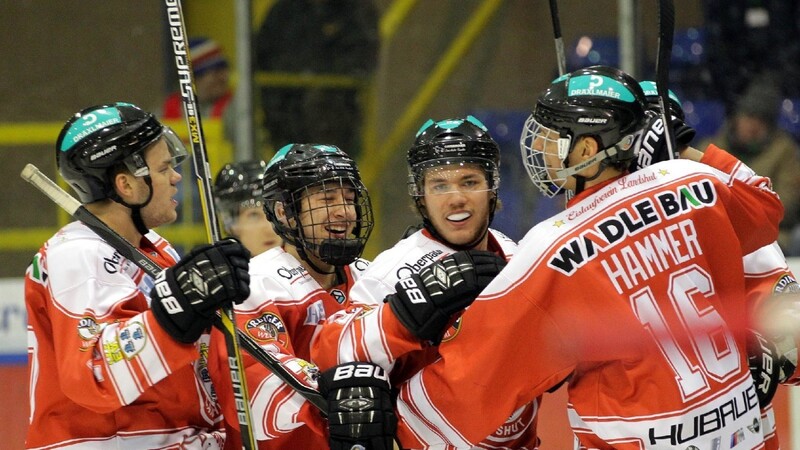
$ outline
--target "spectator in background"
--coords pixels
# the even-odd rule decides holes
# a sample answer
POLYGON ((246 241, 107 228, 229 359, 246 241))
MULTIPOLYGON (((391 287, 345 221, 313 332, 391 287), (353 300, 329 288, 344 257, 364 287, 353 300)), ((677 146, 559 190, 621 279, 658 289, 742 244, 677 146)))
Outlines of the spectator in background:
MULTIPOLYGON (((256 68, 261 71, 282 72, 296 75, 305 74, 350 76, 366 80, 375 71, 379 46, 378 31, 378 14, 372 0, 278 0, 269 12, 255 37, 256 68)), ((332 87, 316 86, 270 86, 261 89, 261 103, 264 113, 264 124, 274 146, 278 147, 290 142, 326 142, 347 150, 355 158, 360 150, 360 125, 362 121, 362 111, 359 101, 359 86, 332 87)))
MULTIPOLYGON (((201 117, 221 119, 227 110, 233 98, 233 94, 229 82, 230 72, 228 62, 223 53, 222 49, 216 41, 205 37, 194 37, 189 39, 189 47, 195 84, 197 100, 199 104, 201 117)), ((170 120, 177 120, 184 118, 183 107, 183 100, 179 91, 175 91, 168 96, 163 105, 162 118, 170 120)))
MULTIPOLYGON (((785 213, 780 232, 779 243, 788 256, 791 252, 791 232, 800 222, 800 147, 790 134, 779 128, 777 124, 781 97, 775 84, 771 78, 763 77, 750 84, 745 93, 738 101, 732 115, 725 122, 716 136, 710 137, 710 142, 727 149, 755 172, 772 180, 773 188, 779 195, 784 205, 785 213)), ((706 148, 709 142, 704 142, 699 148, 706 148)))
MULTIPOLYGON (((230 80, 230 66, 221 46, 215 40, 205 37, 193 37, 188 40, 195 85, 195 92, 202 119, 217 119, 222 120, 222 131, 224 139, 235 148, 239 145, 236 124, 236 108, 237 102, 230 80)), ((180 92, 176 90, 166 98, 162 107, 162 118, 166 120, 180 120, 184 118, 183 101, 180 92)), ((257 152, 266 150, 266 137, 255 129, 255 146, 257 152)))

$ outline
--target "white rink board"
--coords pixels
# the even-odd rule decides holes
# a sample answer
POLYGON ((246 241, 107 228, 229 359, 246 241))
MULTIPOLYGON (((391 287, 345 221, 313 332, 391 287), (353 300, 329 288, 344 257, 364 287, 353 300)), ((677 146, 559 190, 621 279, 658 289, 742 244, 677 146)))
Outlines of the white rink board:
POLYGON ((27 325, 27 318, 25 309, 24 298, 23 278, 6 278, 0 280, 0 362, 7 361, 9 357, 24 358, 27 353, 26 331, 27 325))

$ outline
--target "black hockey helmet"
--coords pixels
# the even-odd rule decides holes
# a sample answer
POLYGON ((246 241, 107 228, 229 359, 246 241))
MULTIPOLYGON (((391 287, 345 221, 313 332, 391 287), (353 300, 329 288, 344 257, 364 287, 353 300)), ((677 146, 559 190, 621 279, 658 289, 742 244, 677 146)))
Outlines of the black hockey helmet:
POLYGON ((552 196, 561 192, 566 178, 588 167, 600 164, 596 178, 608 164, 624 170, 635 157, 635 151, 644 121, 647 101, 640 85, 633 77, 618 69, 605 66, 591 66, 562 76, 553 81, 549 87, 539 95, 533 111, 526 122, 521 139, 521 149, 524 163, 533 182, 545 195, 552 196), (543 152, 534 148, 534 143, 537 139, 558 141, 558 157, 565 163, 576 142, 583 136, 590 136, 597 140, 600 150, 595 157, 576 167, 563 167, 556 178, 550 178, 543 157, 543 152))
POLYGON ((407 158, 409 173, 409 192, 413 197, 423 196, 422 183, 425 170, 434 167, 449 165, 477 164, 484 168, 489 185, 492 190, 496 190, 499 184, 500 148, 490 135, 485 125, 476 118, 470 115, 465 118, 448 119, 435 122, 430 119, 424 123, 417 133, 413 144, 408 151, 407 158))
MULTIPOLYGON (((646 80, 639 83, 645 95, 647 103, 647 108, 651 110, 658 108, 660 111, 659 96, 656 83, 652 81, 646 80)), ((676 95, 672 90, 668 90, 668 96, 670 100, 670 111, 673 115, 685 121, 685 118, 682 104, 676 95)))
POLYGON ((229 232, 233 224, 237 218, 242 207, 261 207, 263 202, 263 179, 267 163, 258 159, 227 164, 220 170, 215 179, 214 190, 214 198, 225 228, 229 232))
POLYGON ((355 161, 336 146, 315 144, 290 144, 281 148, 267 165, 263 181, 264 210, 278 235, 298 249, 298 253, 308 262, 306 255, 309 251, 323 261, 337 267, 345 266, 355 261, 362 253, 374 224, 372 209, 367 189, 363 184, 355 161), (309 189, 313 187, 320 187, 324 190, 333 189, 352 189, 355 194, 353 204, 356 214, 356 218, 353 230, 344 239, 318 238, 304 230, 300 217, 303 207, 301 201, 309 195, 309 189), (282 222, 277 216, 275 209, 277 202, 282 204, 286 215, 287 223, 282 222))
MULTIPOLYGON (((110 198, 121 202, 112 185, 114 174, 126 167, 134 176, 145 177, 149 185, 149 170, 145 162, 144 151, 162 137, 166 138, 169 149, 176 166, 188 155, 184 145, 171 129, 165 127, 151 114, 132 104, 120 102, 89 107, 79 112, 66 122, 59 135, 56 144, 56 160, 58 169, 61 175, 73 189, 84 204, 110 198)), ((133 205, 141 207, 145 205, 133 205)))

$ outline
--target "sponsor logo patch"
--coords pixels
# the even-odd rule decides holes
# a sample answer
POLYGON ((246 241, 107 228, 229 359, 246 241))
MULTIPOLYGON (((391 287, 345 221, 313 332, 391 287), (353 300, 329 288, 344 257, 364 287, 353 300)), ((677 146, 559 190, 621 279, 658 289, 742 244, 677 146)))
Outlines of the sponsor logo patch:
POLYGON ((90 317, 84 317, 79 321, 78 326, 78 333, 82 340, 91 340, 95 339, 97 335, 101 333, 103 326, 97 324, 94 318, 90 317))
POLYGON ((796 293, 800 292, 800 286, 794 277, 790 274, 784 274, 775 284, 773 287, 773 293, 777 294, 788 293, 796 293))
POLYGON ((124 358, 118 341, 113 340, 103 342, 103 353, 106 361, 109 366, 123 360, 124 358))
POLYGON ((248 321, 246 327, 247 332, 255 339, 262 342, 276 341, 284 345, 288 345, 288 337, 285 326, 279 316, 272 312, 268 312, 259 317, 248 321))
POLYGON ((347 298, 344 292, 339 289, 332 289, 330 292, 331 296, 335 299, 337 303, 341 305, 344 304, 347 298))

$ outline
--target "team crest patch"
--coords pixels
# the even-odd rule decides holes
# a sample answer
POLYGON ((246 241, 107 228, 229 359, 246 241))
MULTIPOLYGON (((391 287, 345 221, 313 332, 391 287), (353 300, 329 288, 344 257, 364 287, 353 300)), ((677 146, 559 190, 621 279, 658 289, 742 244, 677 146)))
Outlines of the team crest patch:
POLYGON ((123 328, 121 330, 119 334, 119 347, 127 361, 133 359, 144 347, 146 343, 146 336, 144 326, 139 322, 130 322, 123 328))
POLYGON ((285 346, 288 344, 288 336, 284 325, 280 317, 276 313, 268 312, 258 318, 249 320, 246 326, 247 332, 256 340, 264 342, 276 341, 285 346))
POLYGON ((331 296, 335 299, 337 303, 341 305, 344 304, 347 298, 345 293, 339 289, 332 289, 330 292, 331 296))

